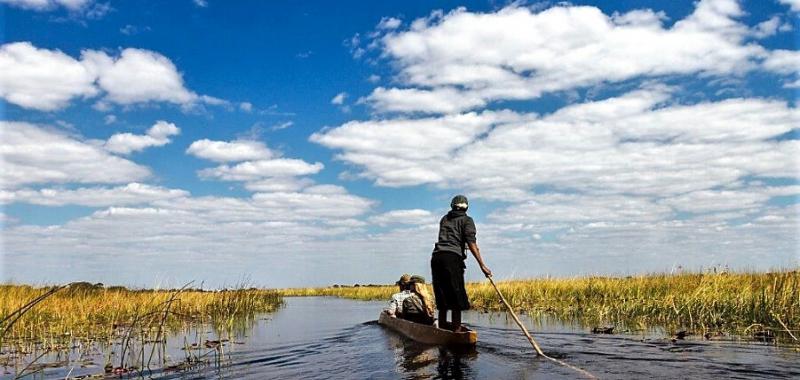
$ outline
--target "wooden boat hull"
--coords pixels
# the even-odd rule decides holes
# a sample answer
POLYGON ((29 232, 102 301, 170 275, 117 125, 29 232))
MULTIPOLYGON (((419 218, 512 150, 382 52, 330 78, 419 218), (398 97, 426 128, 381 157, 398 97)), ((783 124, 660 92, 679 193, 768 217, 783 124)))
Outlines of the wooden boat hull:
POLYGON ((387 313, 381 312, 378 323, 403 335, 415 341, 426 344, 437 345, 475 345, 477 341, 477 332, 470 330, 458 333, 428 325, 421 324, 398 318, 391 316, 387 313))

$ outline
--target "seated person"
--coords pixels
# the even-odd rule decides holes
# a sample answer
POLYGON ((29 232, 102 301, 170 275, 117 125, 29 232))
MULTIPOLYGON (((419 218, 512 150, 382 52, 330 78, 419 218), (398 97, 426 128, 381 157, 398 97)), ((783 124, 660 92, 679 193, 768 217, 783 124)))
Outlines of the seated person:
POLYGON ((431 325, 434 321, 434 306, 433 301, 425 285, 425 279, 421 276, 415 275, 410 277, 410 283, 411 295, 405 298, 402 302, 402 311, 401 318, 409 320, 418 323, 431 325))
POLYGON ((402 314, 403 310, 402 304, 405 299, 409 297, 413 294, 410 288, 410 282, 411 276, 407 274, 403 274, 400 278, 396 283, 399 288, 399 292, 392 295, 390 300, 389 305, 385 310, 389 315, 398 317, 402 314))

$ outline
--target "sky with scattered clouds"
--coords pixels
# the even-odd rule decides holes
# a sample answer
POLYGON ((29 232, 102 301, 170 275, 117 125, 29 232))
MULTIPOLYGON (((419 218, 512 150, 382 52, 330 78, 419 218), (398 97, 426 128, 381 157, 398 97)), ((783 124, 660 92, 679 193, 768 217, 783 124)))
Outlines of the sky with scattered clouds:
MULTIPOLYGON (((412 1, 391 3, 218 1, 108 2, 101 0, 0 0, 4 28, 0 56, 0 281, 43 284, 81 280, 143 287, 179 285, 192 279, 214 288, 244 283, 269 287, 390 282, 403 271, 429 275, 429 258, 440 219, 454 194, 468 195, 485 261, 500 279, 546 276, 617 275, 724 267, 736 270, 767 270, 800 266, 800 114, 797 110, 800 87, 800 2, 792 0, 501 2, 412 1)), ((469 259, 467 278, 481 279, 475 263, 469 259)))

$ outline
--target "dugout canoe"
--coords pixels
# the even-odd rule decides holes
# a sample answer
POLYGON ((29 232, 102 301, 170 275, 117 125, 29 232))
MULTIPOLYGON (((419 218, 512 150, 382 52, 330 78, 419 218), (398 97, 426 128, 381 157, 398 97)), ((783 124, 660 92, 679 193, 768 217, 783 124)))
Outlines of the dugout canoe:
POLYGON ((437 345, 475 345, 477 341, 477 332, 470 330, 463 332, 456 333, 449 330, 442 329, 429 325, 425 325, 394 317, 385 312, 381 312, 378 323, 407 337, 415 341, 426 344, 437 345))

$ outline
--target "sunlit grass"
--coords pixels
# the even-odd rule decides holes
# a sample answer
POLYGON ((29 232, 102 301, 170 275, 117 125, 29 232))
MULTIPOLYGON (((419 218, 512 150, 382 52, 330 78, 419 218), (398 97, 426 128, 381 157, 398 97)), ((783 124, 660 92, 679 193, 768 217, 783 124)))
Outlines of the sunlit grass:
MULTIPOLYGON (((697 332, 726 332, 737 333, 768 330, 778 332, 788 329, 793 331, 800 330, 800 273, 796 271, 769 273, 684 274, 674 275, 659 274, 619 278, 608 277, 550 278, 498 282, 498 286, 515 309, 533 316, 546 316, 579 321, 588 325, 610 324, 634 329, 658 326, 674 329, 690 329, 697 332)), ((136 321, 141 325, 163 325, 172 329, 200 322, 226 326, 251 317, 258 313, 274 311, 282 304, 282 296, 332 296, 363 300, 387 300, 396 290, 396 286, 374 286, 282 289, 278 290, 244 289, 216 292, 184 290, 176 294, 176 290, 129 290, 122 288, 104 288, 83 284, 59 291, 35 306, 10 328, 3 340, 32 340, 47 337, 99 338, 111 336, 116 328, 128 326, 136 321), (168 307, 169 313, 164 313, 166 303, 172 296, 176 299, 168 307)), ((7 315, 48 290, 24 285, 0 285, 0 317, 7 315)), ((485 281, 466 285, 474 310, 497 311, 503 309, 492 287, 485 281)))
MULTIPOLYGON (((671 330, 690 329, 698 333, 714 332, 749 333, 768 330, 780 333, 787 328, 795 332, 800 329, 800 274, 797 270, 769 273, 680 274, 676 275, 659 274, 625 277, 548 278, 497 282, 499 287, 513 308, 531 315, 550 316, 567 320, 576 320, 589 325, 610 324, 634 329, 658 326, 671 330)), ((396 291, 394 286, 377 287, 349 287, 292 289, 280 290, 284 296, 334 296, 364 300, 386 300, 396 291)), ((503 307, 488 281, 467 284, 467 290, 474 310, 497 311, 503 307)))
POLYGON ((342 287, 308 288, 299 288, 279 289, 278 292, 282 295, 288 297, 317 296, 332 296, 352 299, 365 300, 379 300, 388 299, 394 293, 398 291, 396 286, 368 286, 353 287, 346 286, 342 287))
MULTIPOLYGON (((257 313, 274 311, 282 305, 282 296, 275 291, 254 289, 242 289, 214 292, 187 289, 183 290, 130 290, 119 287, 104 288, 85 283, 80 283, 55 293, 32 308, 13 324, 2 339, 7 341, 54 339, 60 337, 80 338, 91 340, 111 337, 117 330, 135 324, 140 328, 177 328, 188 324, 207 323, 219 326, 232 325, 235 321, 252 317, 257 313)), ((22 285, 0 285, 0 317, 9 315, 29 301, 45 293, 50 288, 22 285)), ((0 332, 8 327, 7 323, 0 327, 0 332)))

